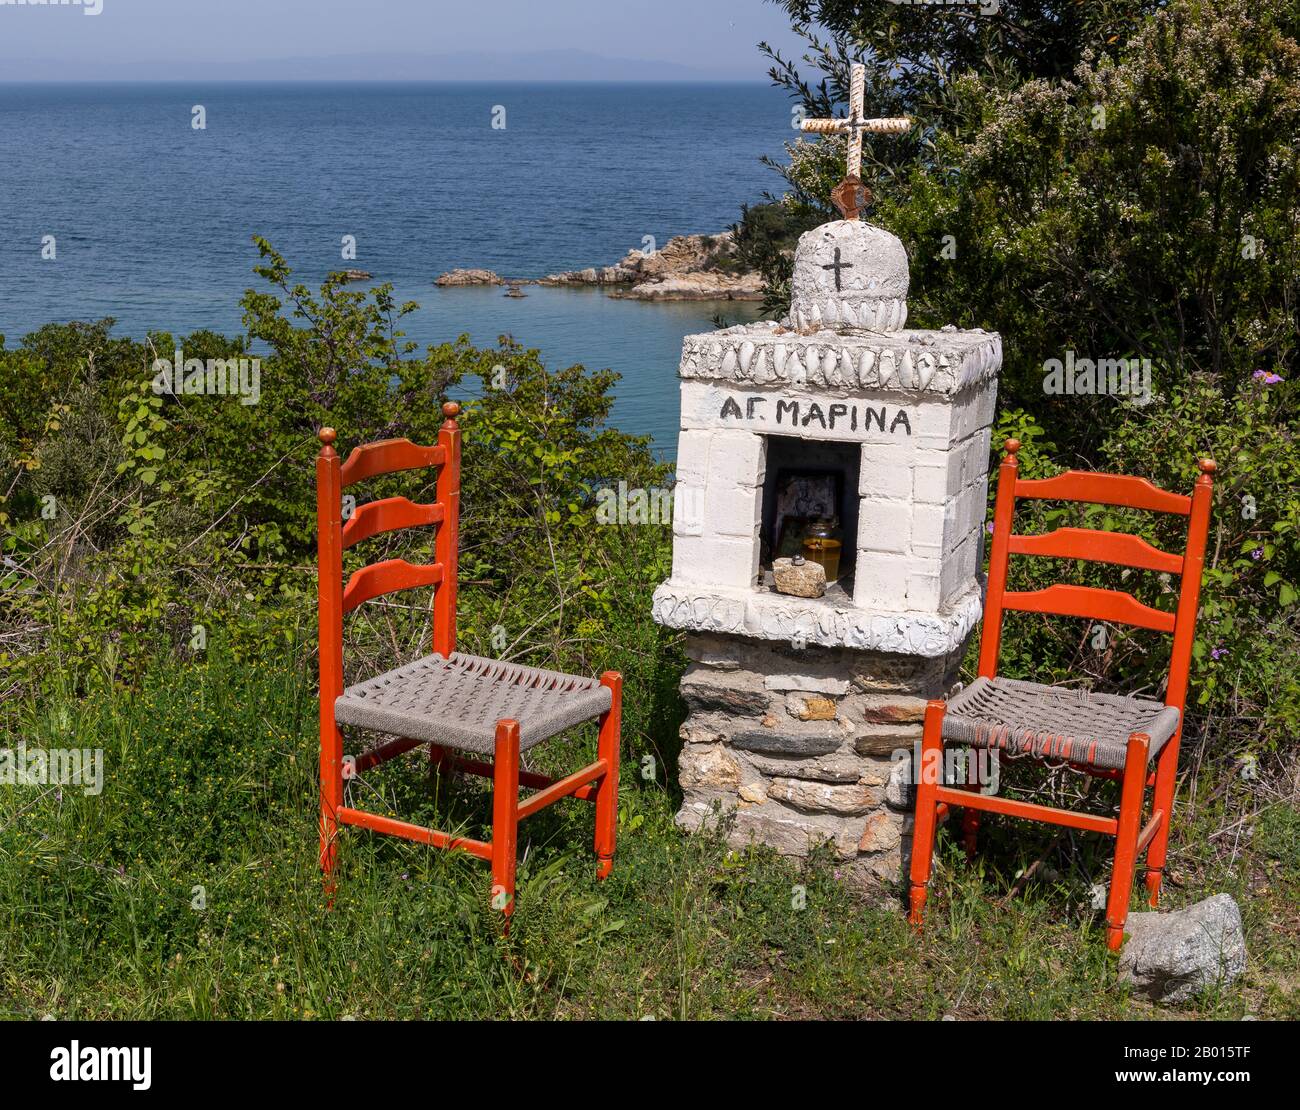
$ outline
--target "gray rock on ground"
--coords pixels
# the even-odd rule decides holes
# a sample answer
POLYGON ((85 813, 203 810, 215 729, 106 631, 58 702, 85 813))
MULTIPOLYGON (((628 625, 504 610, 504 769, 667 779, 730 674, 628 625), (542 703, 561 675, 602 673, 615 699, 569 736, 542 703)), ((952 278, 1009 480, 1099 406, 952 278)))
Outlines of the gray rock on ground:
POLYGON ((1129 915, 1125 928, 1129 936, 1122 950, 1119 968, 1120 981, 1132 984, 1135 992, 1156 1001, 1175 1003, 1189 1000, 1205 987, 1233 982, 1245 969, 1247 954, 1239 908, 1230 894, 1218 894, 1179 911, 1134 913, 1129 915))

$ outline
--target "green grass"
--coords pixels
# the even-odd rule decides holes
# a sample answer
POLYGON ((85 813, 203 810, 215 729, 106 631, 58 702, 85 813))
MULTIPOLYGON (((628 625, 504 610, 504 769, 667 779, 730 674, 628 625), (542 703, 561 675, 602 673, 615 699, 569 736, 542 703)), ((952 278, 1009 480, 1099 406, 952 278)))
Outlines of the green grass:
MULTIPOLYGON (((1008 897, 1012 876, 1046 844, 1019 826, 991 824, 983 862, 969 869, 944 834, 925 939, 910 934, 895 896, 838 880, 831 859, 795 865, 766 851, 731 853, 717 837, 684 835, 672 825, 675 799, 661 783, 641 779, 639 760, 626 763, 614 875, 603 884, 594 878, 591 808, 564 802, 522 826, 518 908, 507 940, 487 904, 488 870, 480 861, 354 830, 344 832, 336 905, 327 910, 316 868, 316 711, 309 680, 293 666, 240 666, 217 657, 204 665, 155 669, 141 690, 77 702, 57 698, 17 714, 19 738, 31 746, 100 746, 108 764, 103 795, 0 786, 0 1008, 8 1016, 87 1018, 848 1018, 1104 1018, 1158 1016, 1167 1012, 1127 997, 1079 890, 1103 877, 1103 852, 1072 847, 1066 862, 1008 897), (193 908, 197 886, 204 887, 204 909, 193 908)), ((1226 889, 1241 901, 1252 958, 1245 978, 1177 1013, 1196 1017, 1297 1017, 1300 817, 1282 804, 1265 808, 1234 855, 1211 837, 1231 796, 1223 791, 1220 806, 1200 806, 1193 827, 1176 827, 1172 906, 1226 889)), ((359 804, 482 833, 488 795, 481 783, 433 779, 414 752, 357 785, 359 804)), ((635 685, 628 690, 630 751, 643 751, 647 711, 635 685)), ((587 736, 564 742, 549 758, 572 763, 587 736)))

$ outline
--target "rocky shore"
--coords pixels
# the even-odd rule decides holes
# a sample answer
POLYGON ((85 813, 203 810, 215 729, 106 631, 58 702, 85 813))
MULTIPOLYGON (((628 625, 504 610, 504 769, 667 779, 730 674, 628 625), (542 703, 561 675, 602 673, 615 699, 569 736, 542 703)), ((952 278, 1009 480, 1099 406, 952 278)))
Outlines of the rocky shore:
POLYGON ((454 269, 443 274, 436 278, 434 284, 441 287, 476 285, 501 285, 505 283, 503 279, 493 271, 486 269, 454 269))
POLYGON ((486 269, 456 269, 440 275, 434 283, 441 287, 472 285, 534 284, 555 286, 582 285, 605 287, 611 296, 648 300, 762 300, 762 277, 755 271, 746 270, 737 258, 731 230, 714 235, 673 236, 662 249, 646 252, 634 249, 613 265, 552 274, 540 279, 508 280, 486 269))

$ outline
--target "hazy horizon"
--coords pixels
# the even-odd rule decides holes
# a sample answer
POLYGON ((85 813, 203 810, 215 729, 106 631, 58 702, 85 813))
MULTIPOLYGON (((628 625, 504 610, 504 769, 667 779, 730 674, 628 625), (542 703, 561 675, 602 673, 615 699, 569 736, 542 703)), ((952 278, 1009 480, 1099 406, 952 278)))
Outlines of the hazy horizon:
POLYGON ((605 84, 769 84, 767 76, 722 76, 651 59, 617 58, 577 51, 560 51, 490 57, 468 51, 460 55, 356 54, 217 62, 164 71, 138 62, 102 63, 90 68, 78 64, 76 72, 68 72, 72 64, 49 59, 0 60, 0 84, 94 84, 101 83, 186 84, 313 82, 372 84, 402 83, 511 84, 578 83, 605 84))
POLYGON ((767 64, 756 45, 767 40, 787 52, 797 52, 803 43, 792 33, 782 10, 768 0, 635 0, 614 7, 596 0, 501 0, 479 7, 437 0, 280 0, 224 0, 219 4, 173 0, 68 0, 45 4, 0 0, 0 80, 7 83, 204 81, 370 81, 759 82, 766 79, 767 64))

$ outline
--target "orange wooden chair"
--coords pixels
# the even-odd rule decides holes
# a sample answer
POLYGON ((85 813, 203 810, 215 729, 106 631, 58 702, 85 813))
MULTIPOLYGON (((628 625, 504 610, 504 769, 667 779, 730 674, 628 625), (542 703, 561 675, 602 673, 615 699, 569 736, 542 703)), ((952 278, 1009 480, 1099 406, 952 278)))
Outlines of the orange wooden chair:
POLYGON ((333 447, 335 430, 322 428, 317 466, 321 777, 320 862, 329 884, 336 862, 339 826, 354 825, 441 848, 465 851, 492 863, 492 905, 508 917, 514 909, 517 822, 569 795, 594 802, 597 876, 609 875, 615 848, 621 719, 621 676, 611 670, 595 680, 462 654, 455 651, 460 469, 459 405, 447 403, 437 446, 423 447, 401 438, 356 447, 342 464, 333 447), (426 743, 435 765, 493 779, 492 838, 490 842, 455 836, 344 805, 345 779, 426 743), (432 655, 344 689, 342 617, 373 597, 417 586, 434 586, 432 655), (597 761, 559 780, 520 769, 521 753, 550 737, 593 718, 599 720, 597 761), (418 525, 436 525, 434 564, 418 565, 394 558, 361 568, 342 583, 342 551, 377 535, 418 525), (342 522, 342 490, 379 474, 439 466, 435 502, 417 505, 402 496, 364 503, 342 522), (341 724, 390 734, 393 738, 345 761, 341 724), (520 800, 521 785, 537 791, 520 800))
POLYGON ((1108 947, 1118 949, 1122 942, 1137 857, 1146 850, 1145 884, 1153 907, 1157 904, 1166 857, 1178 756, 1211 505, 1213 462, 1204 459, 1191 496, 1174 494, 1136 477, 1072 471, 1045 480, 1018 479, 1018 440, 1010 439, 1000 468, 977 679, 949 701, 930 700, 925 714, 911 862, 910 921, 921 928, 937 823, 962 808, 967 853, 972 854, 981 810, 1114 836, 1116 843, 1106 913, 1108 947), (998 677, 997 664, 1005 610, 1049 613, 1126 624, 1173 634, 1165 701, 1065 689, 998 677), (964 745, 1064 763, 1089 774, 1121 781, 1118 817, 1093 815, 949 787, 941 782, 944 744, 964 745), (1159 550, 1135 535, 1065 527, 1042 535, 1016 535, 1011 532, 1016 499, 1043 499, 1112 505, 1188 516, 1186 553, 1179 555, 1159 550), (1013 554, 1096 561, 1181 576, 1176 613, 1145 606, 1127 592, 1058 583, 1033 592, 1006 592, 1009 556, 1013 554), (1151 812, 1143 824, 1145 787, 1154 786, 1151 812))

